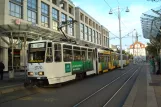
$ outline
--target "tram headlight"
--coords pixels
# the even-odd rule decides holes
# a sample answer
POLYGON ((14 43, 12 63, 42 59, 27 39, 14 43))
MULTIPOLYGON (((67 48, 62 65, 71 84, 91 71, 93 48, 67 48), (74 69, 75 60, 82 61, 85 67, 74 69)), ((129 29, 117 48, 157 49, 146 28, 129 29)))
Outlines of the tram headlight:
POLYGON ((27 72, 29 73, 27 74, 32 76, 33 74, 33 72, 27 72))
POLYGON ((38 75, 44 75, 44 72, 40 71, 39 73, 38 71, 38 75))

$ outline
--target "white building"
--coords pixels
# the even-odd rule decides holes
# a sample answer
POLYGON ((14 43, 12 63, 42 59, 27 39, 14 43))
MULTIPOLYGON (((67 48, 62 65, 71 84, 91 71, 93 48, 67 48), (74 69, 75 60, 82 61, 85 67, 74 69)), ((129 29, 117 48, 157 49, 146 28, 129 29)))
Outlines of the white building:
POLYGON ((146 60, 146 55, 145 44, 144 44, 140 42, 136 41, 134 44, 130 45, 130 54, 132 54, 133 55, 135 59, 142 60, 146 61, 144 60, 146 60))

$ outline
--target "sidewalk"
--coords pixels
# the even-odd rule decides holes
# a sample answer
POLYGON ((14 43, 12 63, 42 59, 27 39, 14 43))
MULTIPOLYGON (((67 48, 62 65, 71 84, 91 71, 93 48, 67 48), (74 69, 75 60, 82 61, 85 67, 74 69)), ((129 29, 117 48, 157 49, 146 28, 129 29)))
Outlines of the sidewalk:
POLYGON ((149 64, 144 64, 131 90, 131 91, 128 96, 123 106, 124 107, 161 107, 161 76, 159 75, 150 74, 149 68, 149 64))
POLYGON ((15 72, 14 77, 15 78, 11 79, 9 78, 9 74, 8 73, 4 73, 4 77, 3 80, 0 80, 0 94, 3 94, 11 92, 25 88, 23 86, 23 84, 25 80, 25 72, 15 72))

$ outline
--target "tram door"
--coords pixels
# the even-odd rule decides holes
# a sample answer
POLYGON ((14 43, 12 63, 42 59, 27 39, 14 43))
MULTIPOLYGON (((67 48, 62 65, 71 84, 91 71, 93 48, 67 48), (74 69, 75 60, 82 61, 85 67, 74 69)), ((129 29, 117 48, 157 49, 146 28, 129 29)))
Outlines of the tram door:
POLYGON ((96 47, 95 49, 95 53, 96 63, 95 61, 96 68, 96 72, 98 75, 98 51, 96 47))

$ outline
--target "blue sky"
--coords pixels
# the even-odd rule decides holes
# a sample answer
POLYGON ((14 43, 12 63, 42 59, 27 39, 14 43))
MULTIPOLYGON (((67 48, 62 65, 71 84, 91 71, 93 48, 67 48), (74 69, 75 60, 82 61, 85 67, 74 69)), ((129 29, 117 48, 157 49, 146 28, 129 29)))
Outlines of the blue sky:
MULTIPOLYGON (((72 0, 75 5, 80 7, 95 19, 102 25, 105 26, 108 30, 112 32, 113 34, 110 33, 110 38, 112 38, 115 36, 112 34, 119 36, 119 26, 118 24, 117 11, 114 9, 118 7, 118 5, 122 8, 121 17, 121 24, 122 36, 126 35, 127 34, 135 29, 138 33, 139 37, 139 41, 143 43, 147 43, 148 41, 148 40, 143 38, 140 20, 140 16, 145 12, 151 9, 161 6, 161 2, 153 2, 145 0, 72 0), (108 14, 111 8, 114 10, 112 15, 108 14), (125 13, 126 7, 128 7, 130 11, 129 13, 125 13)), ((130 37, 122 39, 122 45, 124 49, 128 47, 132 44, 132 34, 130 34, 130 37)), ((119 45, 120 44, 119 39, 110 39, 110 44, 117 45, 119 45)), ((137 32, 133 32, 134 34, 137 32)))

